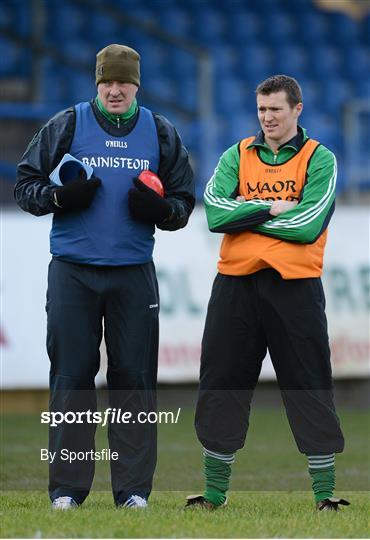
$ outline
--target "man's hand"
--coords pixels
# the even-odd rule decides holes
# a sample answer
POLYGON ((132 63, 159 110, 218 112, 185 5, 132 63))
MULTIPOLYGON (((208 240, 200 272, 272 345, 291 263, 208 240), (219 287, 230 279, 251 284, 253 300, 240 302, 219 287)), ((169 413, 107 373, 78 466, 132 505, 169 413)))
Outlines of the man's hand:
POLYGON ((130 188, 128 195, 128 203, 129 209, 133 218, 148 223, 161 223, 171 217, 172 213, 172 206, 167 200, 159 195, 152 189, 147 186, 136 177, 133 181, 135 188, 130 188))
POLYGON ((270 215, 277 216, 297 206, 298 202, 296 201, 275 200, 277 201, 274 201, 269 211, 270 215))
MULTIPOLYGON (((274 201, 271 206, 271 207, 269 211, 272 216, 278 216, 278 215, 288 211, 297 206, 298 202, 296 201, 274 201)), ((235 200, 239 202, 245 202, 245 197, 242 196, 244 195, 238 195, 235 200)))
POLYGON ((57 207, 67 211, 73 211, 87 208, 91 205, 97 189, 101 184, 101 180, 98 178, 93 178, 87 181, 86 173, 84 169, 79 170, 79 177, 75 180, 70 181, 63 186, 57 188, 54 192, 54 201, 57 207))
MULTIPOLYGON (((270 208, 269 213, 274 216, 277 216, 284 212, 285 212, 295 207, 298 203, 297 201, 293 201, 277 200, 278 201, 273 201, 273 202, 270 208)), ((241 195, 240 195, 236 197, 236 201, 241 202, 245 202, 245 197, 241 195)))

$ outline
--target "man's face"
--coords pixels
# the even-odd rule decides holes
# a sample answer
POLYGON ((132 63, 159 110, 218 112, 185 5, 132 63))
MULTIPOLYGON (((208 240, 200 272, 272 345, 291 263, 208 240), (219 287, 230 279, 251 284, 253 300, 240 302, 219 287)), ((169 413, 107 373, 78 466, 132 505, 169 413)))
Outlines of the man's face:
POLYGON ((138 88, 135 84, 129 83, 124 83, 116 81, 109 81, 107 82, 102 82, 98 84, 98 96, 106 110, 110 113, 115 114, 123 114, 129 109, 136 95, 138 88))
POLYGON ((267 95, 257 94, 257 100, 258 118, 266 140, 270 140, 278 144, 282 144, 292 138, 297 132, 297 126, 298 118, 303 108, 302 102, 292 108, 287 100, 287 95, 285 91, 280 91, 267 95))

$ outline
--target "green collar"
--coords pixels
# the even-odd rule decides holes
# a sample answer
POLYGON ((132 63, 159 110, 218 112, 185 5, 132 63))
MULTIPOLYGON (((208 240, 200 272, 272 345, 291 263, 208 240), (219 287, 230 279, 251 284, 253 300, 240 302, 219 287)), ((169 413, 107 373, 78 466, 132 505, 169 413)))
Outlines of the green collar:
POLYGON ((98 95, 95 99, 95 102, 99 110, 108 121, 115 125, 119 124, 120 122, 125 123, 131 119, 136 113, 138 108, 136 97, 129 108, 125 113, 121 114, 115 114, 108 112, 102 103, 98 95))

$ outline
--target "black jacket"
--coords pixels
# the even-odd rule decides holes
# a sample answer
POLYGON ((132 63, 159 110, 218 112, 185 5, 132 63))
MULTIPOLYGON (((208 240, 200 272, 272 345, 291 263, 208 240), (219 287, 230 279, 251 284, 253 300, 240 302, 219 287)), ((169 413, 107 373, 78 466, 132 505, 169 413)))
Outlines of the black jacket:
MULTIPOLYGON (((49 175, 61 160, 64 154, 69 152, 75 130, 76 116, 74 106, 57 114, 52 118, 36 133, 25 152, 17 168, 17 180, 14 193, 17 204, 24 210, 34 215, 39 216, 59 211, 53 202, 53 193, 55 189, 49 182, 49 175)), ((172 219, 156 226, 164 230, 176 230, 186 225, 195 203, 193 173, 189 163, 188 153, 173 125, 163 116, 153 112, 155 124, 157 129, 160 152, 160 158, 158 174, 164 186, 167 200, 171 202, 173 209, 172 219)), ((140 111, 127 123, 119 127, 114 125, 105 118, 92 99, 91 104, 96 118, 103 129, 110 135, 116 137, 124 137, 133 129, 137 122, 140 111)))

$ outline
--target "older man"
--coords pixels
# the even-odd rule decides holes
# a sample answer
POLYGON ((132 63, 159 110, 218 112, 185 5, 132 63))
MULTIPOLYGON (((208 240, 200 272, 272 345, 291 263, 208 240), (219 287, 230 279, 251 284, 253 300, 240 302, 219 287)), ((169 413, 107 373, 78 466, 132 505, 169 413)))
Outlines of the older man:
MULTIPOLYGON (((80 103, 56 115, 34 136, 19 165, 15 194, 16 201, 22 209, 35 215, 54 214, 50 239, 52 259, 49 267, 47 301, 47 347, 50 360, 50 411, 94 411, 96 407, 94 379, 99 369, 99 347, 102 339, 103 325, 108 358, 107 380, 111 407, 131 412, 133 421, 125 424, 111 421, 108 432, 111 455, 119 457, 110 461, 113 493, 116 506, 145 508, 151 490, 156 461, 156 425, 133 422, 137 414, 156 409, 155 391, 157 374, 159 297, 155 270, 152 258, 155 225, 163 230, 174 231, 185 226, 194 205, 193 177, 187 153, 176 130, 167 119, 137 104, 136 96, 140 83, 140 55, 130 47, 114 44, 106 47, 97 54, 96 73, 97 97, 89 102, 80 103), (60 186, 51 184, 48 177, 66 153, 93 167, 93 177, 88 180, 82 168, 77 177, 60 186), (159 175, 164 188, 164 198, 136 178, 146 168, 159 175)), ((50 466, 49 492, 53 508, 68 509, 82 504, 89 492, 94 474, 92 454, 96 424, 86 422, 50 427, 49 451, 56 454, 50 466), (70 462, 62 459, 62 449, 83 452, 87 459, 70 462)))

